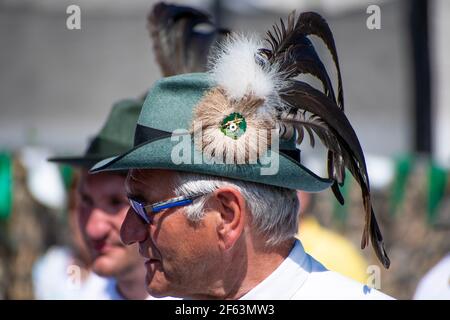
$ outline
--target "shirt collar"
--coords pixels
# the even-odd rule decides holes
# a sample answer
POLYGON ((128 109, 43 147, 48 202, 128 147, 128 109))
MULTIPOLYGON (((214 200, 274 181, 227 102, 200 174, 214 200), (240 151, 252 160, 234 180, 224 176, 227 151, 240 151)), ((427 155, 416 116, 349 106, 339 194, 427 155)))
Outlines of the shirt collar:
POLYGON ((288 256, 279 266, 275 271, 270 274, 270 275, 241 298, 241 300, 261 300, 259 299, 288 300, 293 296, 305 282, 311 270, 311 261, 305 251, 300 241, 297 238, 288 256))

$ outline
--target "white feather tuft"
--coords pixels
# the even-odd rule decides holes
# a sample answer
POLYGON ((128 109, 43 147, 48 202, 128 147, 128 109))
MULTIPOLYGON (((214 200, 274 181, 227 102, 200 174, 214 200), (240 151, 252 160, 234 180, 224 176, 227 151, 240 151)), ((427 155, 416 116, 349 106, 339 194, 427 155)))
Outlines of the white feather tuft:
POLYGON ((263 98, 267 104, 274 106, 272 103, 280 101, 277 92, 281 83, 277 70, 265 68, 256 62, 256 57, 259 48, 263 48, 262 42, 255 37, 233 34, 217 49, 210 61, 211 66, 209 69, 213 80, 226 91, 228 97, 232 99, 241 99, 245 95, 250 93, 259 98, 263 98))

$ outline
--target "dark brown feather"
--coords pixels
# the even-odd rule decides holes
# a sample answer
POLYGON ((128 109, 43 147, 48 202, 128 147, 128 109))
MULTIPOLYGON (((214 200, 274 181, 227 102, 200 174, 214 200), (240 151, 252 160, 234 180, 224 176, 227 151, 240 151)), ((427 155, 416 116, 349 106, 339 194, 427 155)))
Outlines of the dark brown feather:
POLYGON ((335 180, 331 187, 333 193, 340 204, 343 205, 345 204, 345 200, 340 191, 339 186, 343 186, 345 178, 345 165, 343 161, 342 155, 338 152, 333 152, 332 150, 328 150, 327 159, 327 164, 328 176, 331 177, 335 180))
POLYGON ((307 35, 314 35, 318 37, 323 40, 330 52, 334 61, 337 73, 338 81, 338 104, 340 108, 344 111, 344 102, 342 81, 341 74, 338 57, 333 35, 326 21, 318 14, 314 12, 305 12, 300 15, 297 21, 298 29, 303 33, 307 35))
MULTIPOLYGON (((335 102, 330 99, 323 93, 304 82, 292 80, 291 86, 281 93, 281 97, 287 104, 289 108, 289 113, 295 113, 295 115, 288 118, 282 117, 285 112, 280 114, 280 122, 287 126, 291 125, 298 131, 304 130, 300 127, 308 127, 316 133, 326 147, 332 152, 331 156, 335 158, 334 165, 339 165, 335 170, 342 174, 347 167, 361 188, 365 213, 365 226, 361 243, 362 248, 366 247, 370 237, 370 239, 377 256, 387 269, 390 263, 385 250, 382 237, 374 214, 371 202, 369 182, 364 155, 358 139, 348 119, 335 102), (305 111, 315 115, 306 121, 304 116, 305 111)), ((340 191, 337 196, 339 201, 339 194, 342 198, 340 191)))
POLYGON ((296 21, 294 11, 288 17, 287 28, 282 20, 280 20, 280 26, 276 25, 273 26, 273 31, 268 31, 266 39, 272 49, 262 49, 261 53, 265 55, 271 65, 276 63, 287 78, 292 78, 301 73, 309 73, 316 77, 322 82, 326 94, 331 98, 336 101, 334 91, 328 74, 314 47, 311 42, 307 37, 309 35, 314 35, 322 39, 330 51, 335 64, 338 78, 338 95, 337 99, 339 107, 344 111, 344 102, 341 75, 338 58, 332 33, 324 19, 320 15, 310 12, 302 13, 296 21))
POLYGON ((339 202, 344 204, 344 200, 338 186, 344 183, 346 167, 361 187, 365 216, 365 226, 361 242, 361 248, 367 247, 369 237, 377 256, 387 269, 390 263, 385 251, 382 237, 372 207, 370 195, 370 187, 364 155, 358 139, 350 123, 344 113, 344 104, 342 84, 339 62, 333 37, 328 25, 320 15, 310 12, 301 14, 295 23, 295 12, 288 16, 287 27, 282 20, 279 26, 275 25, 272 32, 267 33, 270 49, 264 48, 259 53, 264 57, 270 65, 274 65, 282 72, 285 81, 290 83, 287 89, 280 93, 281 98, 287 105, 289 109, 280 114, 279 118, 281 130, 291 138, 296 130, 298 137, 298 142, 303 140, 305 130, 309 133, 311 145, 315 145, 312 130, 328 149, 328 175, 336 181, 331 188, 339 202), (307 37, 309 35, 314 35, 322 39, 331 53, 337 71, 338 81, 338 96, 336 100, 328 74, 307 37), (317 77, 322 82, 324 89, 324 94, 305 83, 294 79, 299 73, 309 73, 317 77), (305 111, 313 114, 309 118, 305 118, 305 111))
POLYGON ((267 41, 271 44, 272 49, 263 48, 258 52, 271 64, 277 64, 277 67, 285 78, 292 78, 302 73, 308 73, 314 76, 320 80, 323 86, 325 93, 330 96, 330 98, 335 99, 332 83, 324 66, 318 57, 312 44, 307 38, 301 35, 296 39, 291 39, 295 43, 287 48, 280 49, 278 48, 276 52, 272 51, 275 46, 282 40, 277 39, 284 36, 283 35, 285 28, 282 28, 283 31, 278 31, 268 32, 268 37, 267 41))
POLYGON ((206 13, 200 11, 189 7, 157 3, 149 13, 147 20, 147 27, 152 40, 155 54, 158 63, 164 76, 169 76, 183 73, 196 72, 201 72, 206 71, 207 57, 213 45, 222 39, 229 31, 217 28, 206 13), (202 28, 207 30, 199 30, 202 28))
MULTIPOLYGON (((260 53, 264 55, 272 65, 276 63, 278 68, 283 72, 286 79, 295 77, 301 73, 308 73, 314 76, 320 80, 323 86, 325 94, 332 100, 337 103, 342 111, 344 110, 344 105, 342 83, 339 62, 332 33, 324 19, 319 15, 315 13, 302 13, 295 22, 295 11, 288 16, 287 27, 281 18, 280 21, 280 27, 275 25, 272 32, 268 31, 266 40, 269 42, 271 49, 262 49, 260 53), (322 62, 318 56, 311 41, 306 37, 311 34, 317 36, 322 39, 330 51, 337 70, 338 82, 338 97, 336 98, 330 78, 322 62)), ((339 154, 329 151, 327 156, 328 160, 328 175, 338 181, 332 185, 331 189, 340 203, 344 204, 344 199, 339 190, 338 184, 342 185, 345 178, 345 169, 342 163, 342 159, 339 154)))

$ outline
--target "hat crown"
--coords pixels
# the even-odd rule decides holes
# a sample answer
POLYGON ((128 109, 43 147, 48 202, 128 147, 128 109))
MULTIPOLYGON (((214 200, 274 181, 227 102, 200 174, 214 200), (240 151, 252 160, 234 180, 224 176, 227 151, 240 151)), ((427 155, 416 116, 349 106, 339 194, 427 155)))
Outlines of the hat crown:
MULTIPOLYGON (((137 122, 138 125, 135 131, 135 146, 162 135, 170 133, 178 129, 184 129, 188 130, 191 126, 193 115, 193 110, 203 97, 205 93, 216 85, 208 73, 189 73, 163 78, 157 81, 148 94, 143 105, 141 113, 137 122), (147 130, 152 128, 152 132, 147 130)), ((295 138, 288 140, 280 140, 280 149, 285 150, 296 150, 295 142, 295 138)))
POLYGON ((213 87, 213 83, 208 74, 204 73, 192 73, 190 74, 184 74, 160 79, 155 84, 148 94, 143 106, 142 111, 137 122, 139 126, 150 128, 167 132, 172 132, 178 129, 189 129, 193 116, 193 110, 207 91, 213 87))
POLYGON ((85 154, 85 156, 91 156, 96 155, 109 156, 126 151, 133 146, 133 129, 135 126, 142 107, 142 102, 130 99, 126 99, 115 103, 107 119, 99 133, 94 138, 89 145, 85 154))
POLYGON ((50 158, 49 161, 84 168, 91 168, 97 162, 107 157, 122 153, 129 149, 133 146, 133 134, 139 114, 142 108, 142 100, 125 99, 114 104, 109 114, 107 119, 102 128, 97 135, 93 137, 83 155, 50 158))

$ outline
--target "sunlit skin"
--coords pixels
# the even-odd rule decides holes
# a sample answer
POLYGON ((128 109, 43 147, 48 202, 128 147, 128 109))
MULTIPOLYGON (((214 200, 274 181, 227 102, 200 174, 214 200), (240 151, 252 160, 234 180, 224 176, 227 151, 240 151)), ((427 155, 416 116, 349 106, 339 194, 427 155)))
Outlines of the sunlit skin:
MULTIPOLYGON (((139 252, 144 258, 147 272, 146 279, 147 291, 154 296, 174 296, 197 299, 219 298, 224 299, 237 299, 246 293, 270 274, 282 261, 287 255, 293 243, 288 243, 274 250, 264 250, 262 238, 255 235, 250 225, 250 215, 240 192, 231 187, 223 187, 210 194, 205 206, 206 216, 199 222, 190 222, 185 215, 186 207, 177 207, 164 210, 154 215, 152 224, 148 225, 130 208, 121 229, 121 240, 127 244, 139 243, 139 252)), ((148 204, 169 199, 174 197, 173 172, 162 170, 130 170, 126 183, 126 189, 129 196, 148 204)))
POLYGON ((92 269, 95 273, 101 276, 116 278, 119 292, 127 299, 144 299, 148 295, 142 283, 145 276, 145 269, 142 265, 142 259, 138 253, 137 246, 125 246, 120 239, 120 228, 128 210, 129 206, 124 187, 125 176, 111 173, 101 173, 92 175, 84 171, 81 175, 78 191, 77 207, 79 215, 79 223, 81 231, 93 258, 92 269))

